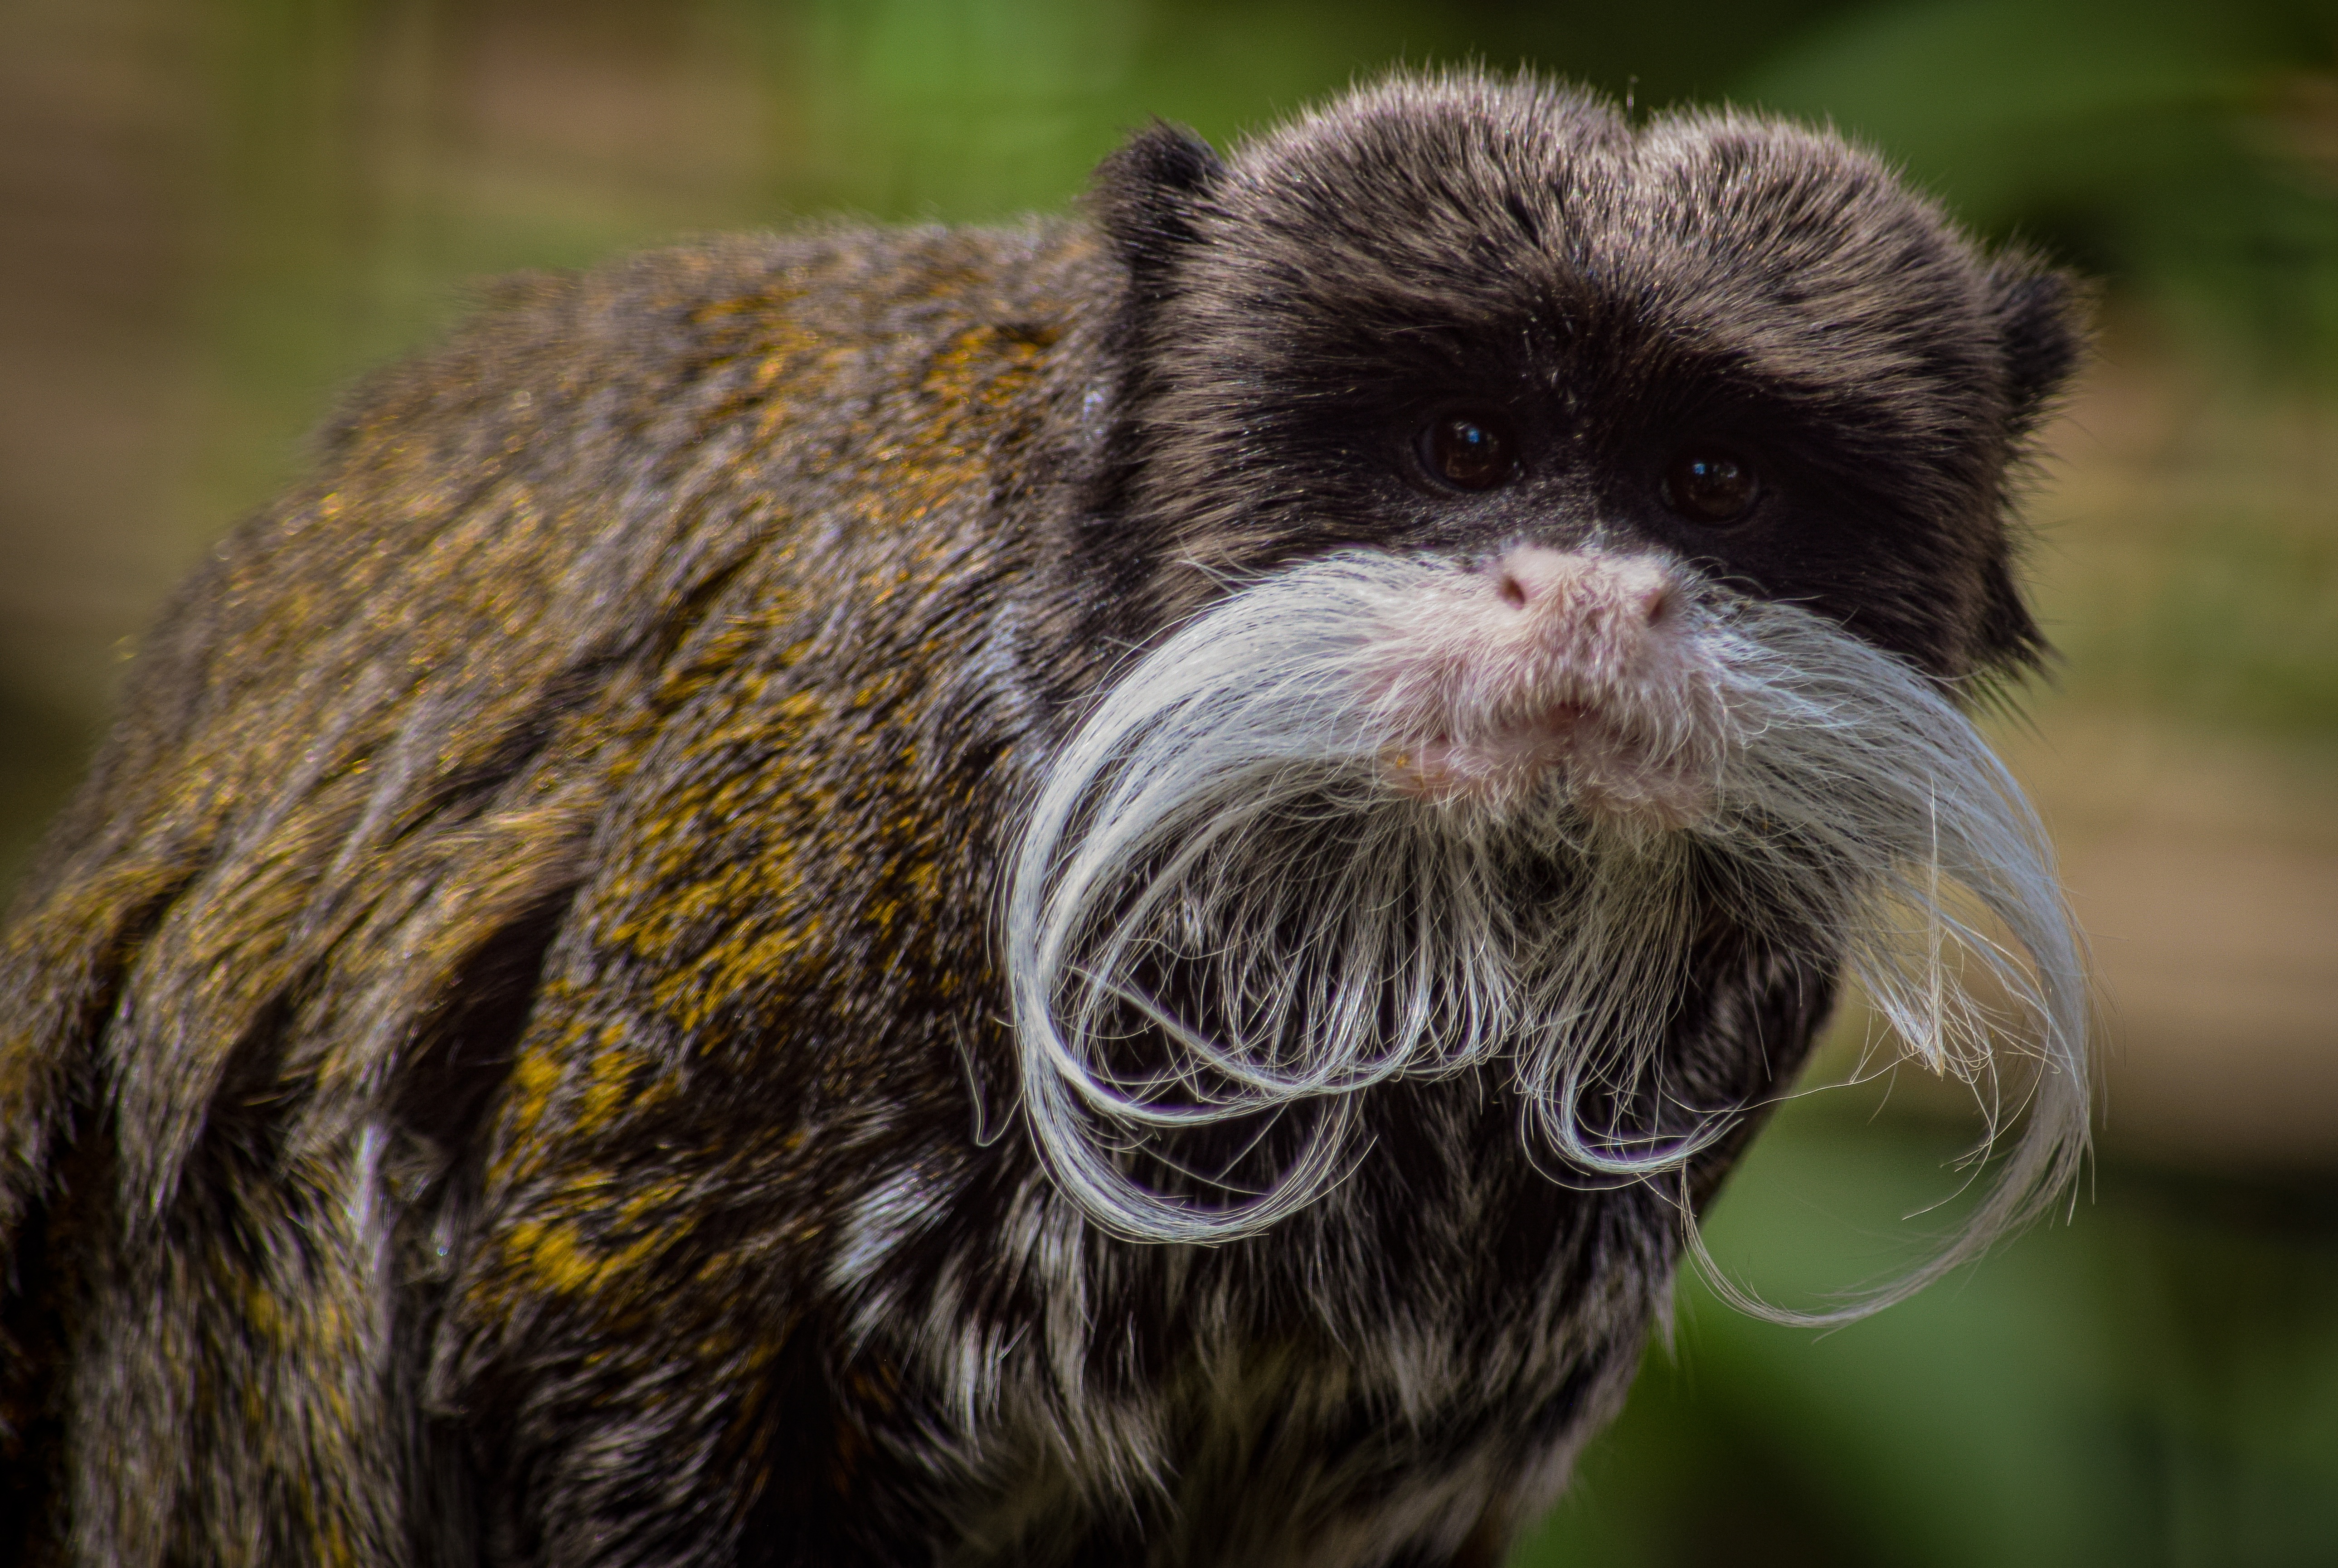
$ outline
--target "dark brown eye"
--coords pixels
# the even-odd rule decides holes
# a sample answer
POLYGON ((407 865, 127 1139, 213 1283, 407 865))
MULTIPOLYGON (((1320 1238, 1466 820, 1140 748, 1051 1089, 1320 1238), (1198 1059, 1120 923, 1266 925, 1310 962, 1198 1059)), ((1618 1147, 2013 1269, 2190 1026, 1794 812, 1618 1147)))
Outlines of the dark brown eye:
POLYGON ((1732 453, 1717 449, 1693 449, 1675 458, 1665 474, 1666 497, 1674 509, 1691 520, 1708 524, 1726 524, 1741 518, 1752 506, 1759 493, 1759 481, 1752 466, 1732 453))
POLYGON ((1421 460, 1431 475, 1463 490, 1480 491, 1495 487, 1511 478, 1516 467, 1515 445, 1506 423, 1494 414, 1462 413, 1440 416, 1425 429, 1419 439, 1421 460))

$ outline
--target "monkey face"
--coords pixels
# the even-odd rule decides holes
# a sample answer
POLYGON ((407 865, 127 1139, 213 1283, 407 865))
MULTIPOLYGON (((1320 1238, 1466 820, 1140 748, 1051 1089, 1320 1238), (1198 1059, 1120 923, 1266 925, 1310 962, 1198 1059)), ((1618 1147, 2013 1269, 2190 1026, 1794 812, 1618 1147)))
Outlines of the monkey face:
POLYGON ((1103 215, 1127 269, 1129 507, 1119 540, 1159 621, 1151 647, 1116 673, 1050 765, 1019 858, 1007 924, 1027 1105, 1059 1182, 1106 1226, 1149 1240, 1204 1240, 1262 1225, 1312 1198, 1335 1167, 1355 1089, 1502 1062, 1528 1121, 1566 1162, 1601 1175, 1646 1175, 1686 1161, 1733 1113, 1665 1094, 1667 1033, 1700 933, 1723 928, 1821 974, 1851 969, 1934 1065, 1987 1056, 1989 1029, 1916 1004, 1940 990, 1939 946, 1971 930, 1939 897, 1952 883, 2015 930, 2027 959, 1996 970, 2067 1073, 1990 1224, 2028 1202, 2084 1120, 2079 971, 2036 821, 1956 701, 1966 678, 2020 668, 2041 646, 2009 575, 2004 474, 2076 349, 2064 285, 2022 263, 1990 262, 1868 157, 1812 133, 1723 114, 1629 126, 1610 108, 1537 83, 1393 81, 1243 150, 1228 163, 1169 131, 1139 139, 1104 171, 1103 215), (1264 1196, 1213 1217, 1137 1187, 1099 1148, 1133 1130, 1181 1128, 1303 1102, 1332 1107, 1264 1196))
POLYGON ((1143 494, 1164 613, 1187 613, 1225 582, 1342 547, 1425 553, 1491 569, 1516 548, 1649 556, 1726 592, 1802 604, 1943 681, 2027 665, 2043 646, 2009 575, 2004 472, 2077 350, 2068 285, 2020 260, 1990 262, 1872 159, 1828 137, 1727 114, 1671 117, 1636 130, 1609 106, 1543 85, 1400 81, 1294 124, 1220 164, 1202 148, 1138 143, 1105 172, 1105 211, 1137 280, 1133 309, 1157 363, 1134 417, 1145 434, 1143 494))

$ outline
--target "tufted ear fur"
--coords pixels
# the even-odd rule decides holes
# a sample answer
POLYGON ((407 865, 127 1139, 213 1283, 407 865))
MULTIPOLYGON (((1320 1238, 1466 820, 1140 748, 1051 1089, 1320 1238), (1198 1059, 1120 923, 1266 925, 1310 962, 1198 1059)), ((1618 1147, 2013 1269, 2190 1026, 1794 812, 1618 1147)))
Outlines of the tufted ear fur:
POLYGON ((1999 338, 2012 413, 2012 435, 2017 442, 2031 435, 2081 361, 2088 339, 2092 304, 2091 290, 2071 273, 2048 267, 2033 256, 2016 251, 1998 259, 1989 274, 1997 300, 1999 338))
POLYGON ((1135 303, 1140 306, 1157 300, 1167 289, 1178 259, 1200 241, 1193 219, 1194 210, 1224 174, 1224 165, 1210 144, 1188 129, 1157 120, 1105 159, 1096 172, 1091 197, 1094 211, 1130 276, 1135 303))
MULTIPOLYGON (((2092 294, 2085 281, 2028 253, 2015 250, 1997 258, 1987 277, 1994 298, 2009 407, 2008 439, 2018 466, 2027 446, 2083 359, 2089 336, 2092 294)), ((1983 578, 1984 605, 1970 660, 1983 679, 2044 669, 2052 652, 2014 580, 2009 541, 1999 546, 1983 578)))

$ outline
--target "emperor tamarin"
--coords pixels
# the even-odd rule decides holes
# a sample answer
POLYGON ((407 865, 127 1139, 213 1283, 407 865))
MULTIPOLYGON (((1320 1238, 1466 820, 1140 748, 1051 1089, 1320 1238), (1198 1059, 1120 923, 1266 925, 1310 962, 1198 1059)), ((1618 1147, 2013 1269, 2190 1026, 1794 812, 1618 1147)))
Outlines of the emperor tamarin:
POLYGON ((1630 117, 1568 89, 1468 74, 1395 76, 1220 155, 1160 125, 1106 160, 1082 219, 995 230, 833 228, 698 245, 505 285, 447 348, 376 377, 324 433, 311 476, 221 544, 138 652, 122 720, 19 897, 0 963, 0 1235, 6 1239, 5 1523, 29 1556, 84 1563, 1490 1564, 1616 1407, 1705 1200, 1851 980, 1934 1066, 1979 1073, 2016 1039, 2034 1055, 2028 1129, 1946 1266, 2052 1197, 2086 1135, 2082 975, 2037 825, 1966 713, 2043 652, 2013 575, 2012 485, 2083 330, 2074 285, 2024 254, 1986 254, 1874 159, 1825 134, 1735 113, 1630 117), (1962 944, 1998 973, 1978 994, 1942 954, 1962 944))

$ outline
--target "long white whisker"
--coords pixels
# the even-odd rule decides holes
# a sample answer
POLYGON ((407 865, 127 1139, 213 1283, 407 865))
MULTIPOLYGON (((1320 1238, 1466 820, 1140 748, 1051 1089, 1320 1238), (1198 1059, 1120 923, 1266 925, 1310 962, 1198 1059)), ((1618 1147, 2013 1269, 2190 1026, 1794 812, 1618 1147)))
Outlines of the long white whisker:
POLYGON ((1420 743, 1404 717, 1418 693, 1363 678, 1392 626, 1451 595, 1458 567, 1352 551, 1243 585, 1135 662, 1069 739, 1047 772, 1015 860, 1004 930, 1026 1117, 1049 1171, 1095 1223, 1133 1240, 1214 1241, 1258 1232, 1318 1199, 1351 1167, 1359 1097, 1390 1080, 1488 1067, 1506 1073, 1531 1137, 1586 1178, 1643 1181, 1679 1171, 1748 1108, 1682 1102, 1670 1036, 1700 923, 1716 917, 1764 950, 1862 985, 1909 1056, 1985 1088, 2004 1049, 2040 1056, 2024 1132, 1958 1237, 1909 1278, 1832 1315, 1776 1314, 1715 1278, 1743 1306, 1798 1320, 1830 1320, 1915 1289, 2049 1203, 2083 1157, 2088 1117, 2084 968, 2041 827, 1975 728, 1920 674, 1801 608, 1696 595, 1693 632, 1699 663, 1674 688, 1637 691, 1651 755, 1702 790, 1700 808, 1665 830, 1625 828, 1576 799, 1565 768, 1499 809, 1443 804, 1394 789, 1386 761, 1420 743), (1130 1172, 1134 1155, 1181 1171, 1167 1139, 1302 1104, 1315 1119, 1298 1153, 1265 1183, 1212 1203, 1154 1190, 1130 1172), (1964 967, 1991 979, 2016 1014, 2010 1033, 1965 985, 1964 967))

